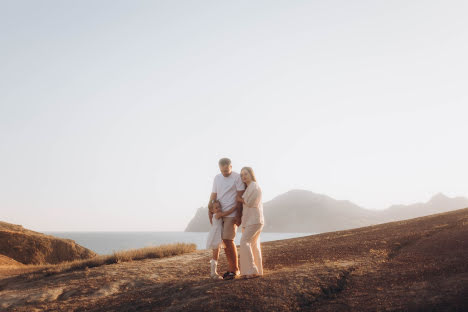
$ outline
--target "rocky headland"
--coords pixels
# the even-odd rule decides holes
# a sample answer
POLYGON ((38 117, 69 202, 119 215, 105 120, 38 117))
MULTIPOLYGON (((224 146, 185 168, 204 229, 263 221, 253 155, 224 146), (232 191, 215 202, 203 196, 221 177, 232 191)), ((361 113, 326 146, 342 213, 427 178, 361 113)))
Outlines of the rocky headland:
POLYGON ((67 261, 92 258, 97 255, 94 252, 76 243, 72 240, 67 239, 63 239, 26 229, 21 226, 0 221, 0 264, 13 264, 17 263, 24 264, 55 264, 67 261))

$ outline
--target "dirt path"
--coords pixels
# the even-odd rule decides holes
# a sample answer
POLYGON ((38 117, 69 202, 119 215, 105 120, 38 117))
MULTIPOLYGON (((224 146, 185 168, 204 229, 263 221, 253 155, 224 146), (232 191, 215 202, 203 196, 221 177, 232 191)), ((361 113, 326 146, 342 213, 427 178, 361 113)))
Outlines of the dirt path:
MULTIPOLYGON (((200 251, 170 258, 145 260, 104 266, 87 270, 48 276, 36 276, 30 274, 0 278, 0 310, 25 311, 148 311, 308 311, 355 311, 432 310, 461 311, 468 308, 468 208, 438 215, 350 230, 266 243, 262 244, 264 259, 265 276, 250 280, 216 281, 208 278, 210 251, 200 251)), ((223 253, 220 260, 221 271, 227 270, 223 253)))

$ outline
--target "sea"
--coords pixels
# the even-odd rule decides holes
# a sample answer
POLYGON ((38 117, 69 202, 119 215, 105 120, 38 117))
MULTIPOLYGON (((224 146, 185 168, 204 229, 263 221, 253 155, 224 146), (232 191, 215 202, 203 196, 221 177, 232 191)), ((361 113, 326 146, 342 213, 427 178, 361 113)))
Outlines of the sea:
MULTIPOLYGON (((98 254, 110 254, 116 251, 141 248, 151 246, 155 246, 174 243, 195 243, 198 249, 205 249, 206 239, 209 232, 45 232, 45 234, 51 235, 62 238, 71 239, 82 246, 92 250, 98 254)), ((260 241, 263 242, 279 240, 305 236, 312 235, 315 233, 280 233, 262 232, 260 236, 260 241)), ((236 245, 240 242, 241 233, 236 234, 236 245)))

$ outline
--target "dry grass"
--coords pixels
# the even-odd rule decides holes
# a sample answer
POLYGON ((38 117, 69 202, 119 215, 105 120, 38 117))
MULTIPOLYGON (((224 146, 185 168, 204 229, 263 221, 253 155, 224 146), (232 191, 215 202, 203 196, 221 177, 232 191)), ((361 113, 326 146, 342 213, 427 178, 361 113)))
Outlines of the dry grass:
POLYGON ((89 259, 81 260, 77 260, 69 262, 64 262, 53 265, 26 265, 22 266, 21 271, 26 272, 43 274, 47 276, 60 273, 87 269, 88 268, 99 267, 99 266, 146 259, 168 257, 182 254, 192 252, 196 250, 196 244, 177 243, 175 244, 171 244, 127 250, 116 252, 110 255, 99 255, 89 259))

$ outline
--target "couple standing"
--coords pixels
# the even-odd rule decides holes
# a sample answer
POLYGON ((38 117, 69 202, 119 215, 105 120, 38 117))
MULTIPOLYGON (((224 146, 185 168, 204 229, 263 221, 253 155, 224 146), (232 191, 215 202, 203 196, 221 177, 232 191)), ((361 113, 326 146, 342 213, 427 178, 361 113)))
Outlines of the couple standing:
POLYGON ((218 279, 233 279, 241 275, 247 278, 257 277, 263 275, 262 259, 259 236, 264 224, 262 197, 262 193, 251 167, 243 167, 240 174, 232 171, 231 159, 223 158, 218 162, 221 173, 215 177, 208 207, 208 211, 211 227, 207 241, 207 249, 213 249, 213 257, 211 261, 211 277, 218 279), (218 275, 217 269, 220 247, 224 247, 229 269, 222 277, 218 275), (238 262, 237 249, 234 241, 238 226, 242 226, 242 235, 240 243, 240 272, 238 262))

